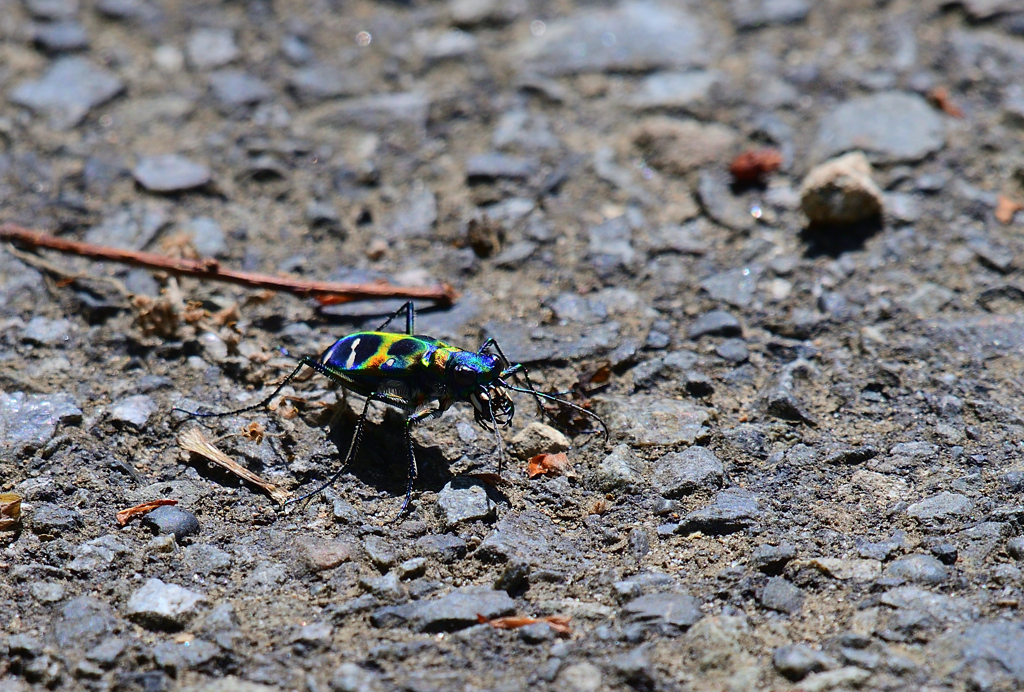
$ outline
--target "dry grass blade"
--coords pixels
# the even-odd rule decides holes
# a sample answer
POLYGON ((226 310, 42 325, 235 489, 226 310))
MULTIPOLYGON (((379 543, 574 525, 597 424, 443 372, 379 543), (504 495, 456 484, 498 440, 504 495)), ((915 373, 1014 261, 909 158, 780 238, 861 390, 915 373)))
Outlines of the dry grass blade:
POLYGON ((0 493, 0 530, 11 530, 15 529, 19 526, 21 517, 21 507, 22 497, 14 493, 0 493))
POLYGON ((146 502, 124 510, 117 512, 116 519, 120 526, 124 526, 134 517, 143 515, 161 506, 176 505, 178 501, 173 499, 159 499, 152 501, 146 502))
POLYGON ((291 494, 287 491, 268 482, 239 464, 213 445, 198 428, 192 428, 182 433, 179 437, 178 442, 180 447, 189 452, 200 456, 218 465, 239 477, 265 490, 270 497, 279 504, 283 504, 287 501, 291 494))

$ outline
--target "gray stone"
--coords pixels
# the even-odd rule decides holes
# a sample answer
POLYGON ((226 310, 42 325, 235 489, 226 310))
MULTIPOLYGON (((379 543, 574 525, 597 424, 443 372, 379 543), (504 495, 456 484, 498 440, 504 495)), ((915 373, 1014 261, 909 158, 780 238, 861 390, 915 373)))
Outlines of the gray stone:
POLYGON ((364 91, 367 85, 364 79, 352 70, 344 70, 328 65, 314 65, 302 69, 296 70, 288 81, 288 85, 297 100, 306 103, 311 103, 325 100, 357 95, 364 91))
POLYGON ((548 516, 538 511, 530 509, 501 519, 491 533, 487 535, 475 553, 477 558, 493 562, 514 562, 557 570, 578 564, 582 556, 572 541, 564 537, 548 516))
POLYGON ((937 559, 930 555, 917 554, 906 556, 896 560, 885 569, 885 576, 905 581, 913 584, 934 585, 940 584, 948 579, 949 573, 946 567, 937 559))
POLYGON ((141 250, 152 241, 169 220, 166 210, 162 205, 139 203, 117 211, 105 217, 100 224, 86 232, 85 237, 86 242, 134 250, 141 250))
POLYGON ((189 61, 193 67, 199 70, 204 70, 222 67, 241 57, 241 53, 235 42, 234 32, 228 29, 200 28, 194 31, 187 41, 186 50, 189 61))
POLYGON ((668 108, 685 110, 707 104, 710 98, 712 88, 721 80, 721 75, 715 72, 703 70, 696 70, 687 72, 659 72, 648 76, 642 81, 638 90, 629 100, 629 105, 639 109, 668 108))
POLYGON ((538 161, 533 158, 518 157, 498 152, 491 152, 471 156, 466 159, 465 166, 465 174, 467 179, 471 181, 506 179, 525 179, 531 177, 538 169, 538 161))
POLYGON ((518 632, 521 640, 528 644, 541 644, 553 640, 556 635, 555 631, 545 622, 538 622, 520 628, 518 632))
POLYGON ((284 37, 281 42, 281 51, 287 61, 293 65, 304 65, 312 61, 315 56, 314 52, 303 38, 292 34, 284 37))
POLYGON ((916 586, 903 586, 884 592, 880 598, 880 602, 884 605, 899 609, 918 611, 924 612, 938 623, 945 624, 951 624, 970 621, 977 617, 977 607, 970 603, 966 598, 954 597, 926 591, 916 586))
POLYGON ((349 662, 341 665, 334 673, 329 682, 330 689, 336 692, 381 692, 384 688, 380 674, 376 672, 362 668, 356 664, 349 662))
POLYGON ((187 642, 165 641, 158 643, 153 649, 153 656, 155 663, 169 674, 177 676, 181 671, 201 669, 221 655, 221 649, 216 645, 203 639, 196 638, 187 642))
POLYGON ((658 572, 642 571, 626 579, 614 583, 613 587, 617 596, 621 600, 634 599, 645 594, 671 590, 677 586, 677 580, 670 575, 658 572))
POLYGON ((683 68, 702 65, 708 61, 709 28, 702 25, 689 13, 674 6, 647 2, 623 2, 613 9, 604 10, 588 8, 566 18, 552 21, 542 35, 529 40, 518 50, 515 59, 529 72, 556 75, 601 71, 641 72, 662 68, 683 68))
POLYGON ((381 608, 370 615, 370 622, 376 627, 394 627, 405 626, 420 632, 438 632, 453 631, 476 625, 479 614, 492 618, 511 614, 515 609, 515 603, 505 591, 474 587, 463 587, 437 599, 381 608))
POLYGON ((1018 536, 1007 541, 1006 548, 1007 554, 1017 560, 1024 560, 1024 536, 1018 536))
POLYGON ((456 60, 470 56, 477 52, 480 42, 474 34, 457 29, 451 29, 436 34, 426 31, 417 32, 413 37, 413 42, 422 55, 425 65, 431 65, 446 60, 456 60))
POLYGON ((706 426, 710 419, 707 411, 688 402, 649 395, 635 395, 627 399, 608 397, 594 397, 596 412, 603 416, 610 429, 625 437, 627 442, 639 446, 651 446, 692 445, 709 437, 709 431, 706 426))
POLYGON ((622 607, 621 615, 623 619, 650 625, 668 634, 684 631, 700 620, 703 615, 699 600, 688 594, 669 592, 663 592, 642 596, 629 602, 622 607))
POLYGON ((550 131, 547 117, 542 114, 530 112, 526 110, 514 110, 503 113, 495 126, 491 142, 496 149, 503 149, 515 147, 520 147, 526 150, 534 150, 557 149, 560 145, 558 138, 550 131))
POLYGON ((742 30, 757 29, 765 26, 795 24, 803 22, 806 18, 811 8, 811 3, 806 0, 733 0, 730 7, 734 22, 737 28, 742 30))
POLYGON ((45 75, 40 80, 24 82, 17 86, 10 94, 11 101, 48 117, 51 128, 65 130, 72 128, 81 122, 90 110, 108 101, 121 92, 124 87, 123 82, 111 72, 97 67, 83 57, 66 57, 56 60, 45 75))
POLYGON ((761 273, 760 267, 743 267, 714 274, 701 282, 700 287, 709 294, 712 299, 724 302, 739 308, 748 308, 752 302, 756 291, 757 282, 761 273))
POLYGON ((739 488, 729 488, 718 493, 713 503, 705 508, 689 513, 677 529, 676 533, 691 533, 697 531, 712 535, 733 533, 753 525, 762 514, 757 496, 746 490, 739 488))
POLYGON ((1001 621, 993 620, 969 627, 960 632, 952 632, 936 643, 931 658, 945 669, 967 678, 969 687, 979 689, 1018 689, 1024 685, 1024 658, 1020 655, 1024 647, 1024 625, 1018 620, 1001 621))
POLYGON ((969 516, 974 504, 964 495, 944 491, 910 505, 907 510, 907 514, 921 523, 940 523, 969 516))
POLYGON ((641 463, 628 445, 619 444, 603 459, 595 473, 596 480, 600 488, 605 491, 622 490, 637 490, 643 483, 641 463))
POLYGON ((52 624, 52 641, 60 649, 66 652, 83 651, 90 649, 106 639, 119 624, 111 608, 107 604, 89 596, 80 596, 67 602, 55 617, 52 624))
POLYGON ((45 540, 50 540, 58 538, 68 538, 73 533, 84 527, 84 522, 80 513, 72 509, 49 503, 41 503, 36 506, 29 516, 28 524, 32 532, 45 540))
POLYGON ((805 595, 803 591, 782 577, 771 577, 759 594, 759 600, 764 607, 786 614, 795 614, 801 610, 805 595))
POLYGON ((627 266, 633 265, 639 256, 631 243, 632 231, 627 220, 623 215, 593 226, 588 230, 590 255, 600 266, 615 267, 620 265, 627 266))
POLYGON ((834 658, 821 651, 812 648, 804 644, 796 644, 779 647, 773 652, 772 661, 774 668, 783 676, 794 682, 801 680, 809 674, 837 668, 839 664, 834 658))
POLYGON ((30 590, 34 599, 42 603, 55 603, 64 599, 66 592, 64 586, 56 582, 51 582, 43 581, 30 583, 30 590))
POLYGON ((145 584, 134 592, 127 603, 126 613, 128 618, 150 629, 180 629, 186 625, 196 613, 198 604, 206 600, 204 596, 174 584, 166 583, 156 578, 150 578, 145 584))
POLYGON ((917 161, 941 149, 945 143, 945 128, 941 117, 919 95, 900 92, 884 92, 853 99, 841 105, 822 119, 814 151, 816 158, 823 159, 858 148, 885 163, 910 162, 917 161))
POLYGON ((495 267, 506 269, 515 269, 519 267, 528 259, 533 255, 539 246, 535 242, 527 240, 522 240, 514 243, 506 247, 494 258, 493 263, 495 267))
POLYGON ((388 570, 397 563, 398 559, 395 550, 390 541, 382 537, 373 535, 367 535, 363 541, 363 547, 371 561, 379 570, 384 571, 388 570))
POLYGON ((198 543, 186 547, 182 556, 182 564, 189 573, 198 574, 204 577, 219 573, 225 573, 231 566, 233 561, 230 554, 212 545, 202 543, 198 543))
POLYGON ((225 234, 219 223, 214 219, 207 217, 196 217, 189 222, 185 230, 191 234, 191 244, 202 257, 214 257, 226 255, 228 250, 225 234))
POLYGON ((270 99, 274 92, 263 80, 239 70, 227 69, 209 74, 209 82, 214 96, 223 107, 230 110, 243 106, 252 105, 270 99))
POLYGON ((358 126, 373 130, 393 130, 396 126, 407 125, 413 128, 419 135, 425 131, 429 110, 430 102, 426 95, 418 92, 400 92, 379 94, 353 99, 346 99, 324 105, 309 113, 306 119, 312 125, 322 127, 335 127, 358 126))
POLYGON ((674 498, 704 490, 718 489, 724 481, 724 468, 722 463, 712 451, 703 447, 693 446, 681 452, 670 452, 653 464, 652 484, 655 491, 667 498, 674 498))
POLYGON ((688 337, 695 340, 705 336, 740 337, 742 333, 740 322, 734 315, 722 310, 713 310, 702 314, 694 320, 688 331, 688 337))
POLYGON ((53 21, 70 19, 76 16, 79 10, 79 0, 25 0, 24 4, 27 11, 31 14, 33 18, 53 21))
POLYGON ((754 227, 755 220, 741 198, 737 198, 732 192, 728 182, 723 176, 702 169, 699 175, 697 189, 697 195, 703 209, 710 218, 724 227, 737 231, 748 231, 754 227))
POLYGON ((923 212, 920 205, 919 196, 910 193, 892 192, 885 195, 884 207, 888 216, 898 223, 911 224, 918 222, 922 218, 923 212))
POLYGON ((157 411, 158 407, 154 400, 149 395, 141 394, 127 397, 114 404, 111 410, 111 420, 116 423, 130 425, 139 429, 144 428, 151 415, 157 411))
POLYGON ((468 546, 465 540, 451 534, 429 534, 416 540, 415 547, 419 554, 430 557, 435 557, 443 563, 450 563, 462 559, 468 551, 468 546))
POLYGON ((70 320, 64 319, 53 320, 42 316, 34 316, 22 331, 22 341, 40 346, 56 346, 63 345, 69 341, 69 334, 74 331, 74 325, 70 320))
POLYGON ((751 554, 749 563, 752 567, 766 574, 775 575, 781 574, 787 563, 796 557, 796 547, 786 542, 777 546, 766 544, 758 546, 751 554))
POLYGON ((115 637, 111 637, 103 640, 93 648, 86 652, 85 658, 98 664, 104 667, 110 667, 115 663, 127 646, 127 642, 123 639, 115 637))
POLYGON ((127 548, 113 535, 107 534, 85 542, 76 548, 74 559, 68 563, 67 569, 79 575, 84 575, 111 567, 114 563, 117 557, 127 553, 127 548))
POLYGON ((554 688, 568 692, 597 692, 602 689, 602 674, 600 669, 592 663, 584 661, 579 663, 571 664, 561 669, 554 682, 554 688))
POLYGON ((141 157, 132 174, 136 181, 150 192, 171 193, 194 189, 205 185, 210 182, 212 173, 209 168, 179 155, 157 155, 159 156, 141 157))
POLYGON ((449 529, 461 523, 477 521, 491 521, 495 516, 495 505, 489 498, 483 483, 474 479, 462 478, 456 478, 445 485, 438 494, 437 501, 438 512, 446 529, 449 529))
POLYGON ((177 506, 161 506, 146 514, 142 519, 142 523, 159 535, 173 535, 179 543, 199 533, 200 529, 199 521, 192 513, 177 506))
POLYGON ((715 350, 716 354, 725 360, 737 365, 743 363, 749 359, 749 350, 745 342, 741 339, 726 339, 717 345, 715 350))
POLYGON ((387 227, 386 235, 393 239, 430 237, 438 214, 436 197, 427 187, 414 191, 405 198, 395 210, 387 227))
POLYGON ((33 39, 36 46, 47 52, 54 53, 72 52, 86 49, 89 45, 88 35, 84 27, 77 21, 62 21, 51 23, 42 24, 35 27, 33 39))

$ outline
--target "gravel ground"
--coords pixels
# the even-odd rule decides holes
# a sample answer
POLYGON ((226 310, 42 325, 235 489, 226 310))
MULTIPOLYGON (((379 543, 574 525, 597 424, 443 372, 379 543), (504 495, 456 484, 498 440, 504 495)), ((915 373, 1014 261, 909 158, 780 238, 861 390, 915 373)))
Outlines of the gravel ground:
POLYGON ((1024 507, 1021 234, 1024 187, 1024 13, 1018 0, 734 0, 730 2, 410 1, 10 0, 0 3, 0 218, 82 241, 217 260, 230 267, 330 280, 452 284, 461 295, 450 310, 421 305, 417 331, 472 349, 490 335, 548 391, 567 388, 609 424, 608 443, 560 411, 567 439, 543 422, 526 396, 504 444, 509 460, 497 484, 495 442, 464 403, 414 432, 419 471, 410 512, 396 519, 407 481, 401 417, 374 406, 361 451, 329 491, 284 511, 265 491, 181 449, 178 436, 194 428, 280 491, 307 491, 340 468, 362 401, 318 377, 297 379, 274 409, 197 422, 172 407, 230 409, 258 401, 294 364, 277 350, 316 355, 342 335, 380 323, 401 301, 318 306, 306 300, 56 255, 0 254, 0 491, 24 498, 0 516, 0 692, 54 689, 338 690, 1007 690, 1024 688, 1024 507), (771 165, 743 185, 729 178, 734 156, 769 146, 771 165), (526 458, 568 447, 568 470, 528 479, 526 458), (155 498, 178 501, 119 527, 115 512, 155 498), (479 623, 478 617, 527 616, 539 621, 513 630, 479 623))

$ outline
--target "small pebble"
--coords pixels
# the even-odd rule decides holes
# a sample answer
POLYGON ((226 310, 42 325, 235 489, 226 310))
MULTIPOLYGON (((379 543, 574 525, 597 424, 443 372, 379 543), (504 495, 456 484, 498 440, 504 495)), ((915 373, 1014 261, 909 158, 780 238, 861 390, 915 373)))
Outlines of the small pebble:
POLYGON ((158 507, 145 515, 140 522, 159 535, 172 535, 180 543, 186 539, 198 534, 200 530, 200 524, 196 517, 190 512, 177 506, 166 505, 158 507))

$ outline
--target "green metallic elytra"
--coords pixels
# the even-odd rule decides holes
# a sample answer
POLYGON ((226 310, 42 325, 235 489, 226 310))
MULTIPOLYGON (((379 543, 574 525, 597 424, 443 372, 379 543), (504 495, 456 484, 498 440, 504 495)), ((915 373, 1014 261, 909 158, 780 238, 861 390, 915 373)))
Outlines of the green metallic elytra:
POLYGON ((194 416, 209 417, 232 415, 261 408, 270 402, 304 367, 309 367, 366 399, 354 436, 340 470, 314 490, 290 502, 300 502, 320 492, 335 482, 358 450, 370 402, 377 400, 398 408, 406 415, 405 435, 409 454, 409 467, 407 491, 400 513, 408 506, 417 469, 412 445, 411 426, 423 420, 439 416, 457 401, 465 401, 473 405, 476 423, 495 433, 499 455, 499 475, 502 469, 503 453, 499 428, 509 426, 515 414, 515 405, 508 392, 514 391, 532 394, 543 413, 550 416, 541 404, 542 399, 556 402, 597 420, 608 439, 608 429, 598 416, 580 407, 534 388, 524 367, 510 362, 493 339, 489 339, 476 351, 468 351, 433 338, 414 334, 415 309, 409 301, 376 330, 353 333, 338 340, 318 357, 303 356, 289 376, 265 399, 254 405, 223 413, 189 413, 194 416), (385 328, 404 310, 406 314, 406 329, 404 333, 385 332, 385 328), (522 374, 528 386, 520 387, 510 383, 507 378, 522 374))

